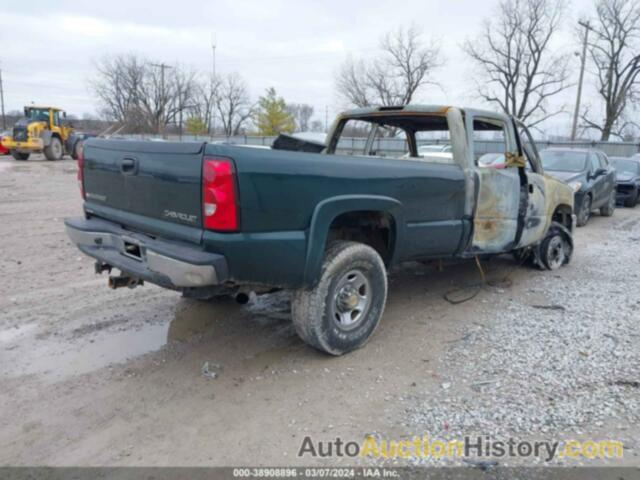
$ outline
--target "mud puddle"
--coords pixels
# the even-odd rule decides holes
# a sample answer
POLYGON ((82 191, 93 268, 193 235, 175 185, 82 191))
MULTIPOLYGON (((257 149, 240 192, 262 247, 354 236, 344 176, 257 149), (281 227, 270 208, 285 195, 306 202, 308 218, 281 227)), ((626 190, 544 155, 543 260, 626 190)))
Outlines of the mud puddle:
POLYGON ((0 371, 9 377, 15 377, 34 374, 41 376, 46 380, 55 381, 71 376, 90 372, 111 364, 120 363, 137 356, 157 350, 167 343, 167 325, 149 325, 137 330, 112 332, 81 343, 70 342, 62 336, 54 336, 54 340, 47 340, 41 341, 34 339, 28 342, 35 349, 31 350, 22 346, 0 353, 1 365, 0 371))
MULTIPOLYGON (((247 306, 241 306, 231 299, 217 300, 213 302, 186 300, 179 301, 172 311, 167 312, 166 320, 160 319, 154 322, 134 323, 134 312, 128 312, 127 317, 116 315, 110 320, 71 326, 63 332, 42 331, 36 323, 0 330, 0 375, 11 378, 27 375, 35 375, 47 382, 57 382, 71 376, 83 374, 109 366, 123 363, 140 356, 163 349, 167 346, 179 342, 197 341, 204 336, 223 336, 231 329, 236 329, 240 320, 249 318, 252 323, 262 326, 274 323, 284 323, 283 328, 273 331, 277 336, 279 332, 287 337, 288 322, 284 322, 289 310, 288 295, 275 294, 254 298, 247 306)), ((276 358, 282 352, 272 352, 276 358)))

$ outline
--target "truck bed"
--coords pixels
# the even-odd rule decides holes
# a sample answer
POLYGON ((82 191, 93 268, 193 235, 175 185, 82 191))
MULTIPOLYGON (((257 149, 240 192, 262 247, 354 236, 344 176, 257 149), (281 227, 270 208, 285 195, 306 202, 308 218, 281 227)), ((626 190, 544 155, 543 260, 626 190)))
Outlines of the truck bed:
POLYGON ((156 238, 191 243, 203 251, 224 255, 228 264, 229 282, 253 282, 281 286, 299 285, 311 278, 318 253, 323 251, 331 221, 346 211, 366 211, 380 209, 388 211, 394 223, 396 248, 392 262, 431 256, 451 256, 459 249, 468 230, 464 216, 465 183, 461 169, 455 165, 425 163, 419 160, 297 152, 205 143, 180 143, 90 139, 85 144, 84 172, 85 208, 87 215, 113 222, 124 228, 156 238), (233 233, 203 229, 202 192, 202 166, 204 159, 230 159, 234 165, 240 228, 233 233))

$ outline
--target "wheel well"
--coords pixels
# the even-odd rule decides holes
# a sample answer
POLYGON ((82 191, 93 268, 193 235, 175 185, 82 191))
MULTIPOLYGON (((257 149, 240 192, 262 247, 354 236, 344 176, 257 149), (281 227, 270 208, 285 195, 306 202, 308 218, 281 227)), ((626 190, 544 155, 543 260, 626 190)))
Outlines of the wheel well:
POLYGON ((391 215, 385 212, 379 211, 354 211, 341 214, 334 219, 329 228, 329 233, 327 237, 327 245, 336 240, 346 240, 355 241, 369 245, 379 253, 386 265, 388 265, 391 259, 394 246, 395 236, 395 224, 391 215))
POLYGON ((552 217, 552 221, 558 222, 566 227, 566 228, 571 229, 572 223, 572 210, 570 206, 565 204, 558 206, 554 212, 552 217))

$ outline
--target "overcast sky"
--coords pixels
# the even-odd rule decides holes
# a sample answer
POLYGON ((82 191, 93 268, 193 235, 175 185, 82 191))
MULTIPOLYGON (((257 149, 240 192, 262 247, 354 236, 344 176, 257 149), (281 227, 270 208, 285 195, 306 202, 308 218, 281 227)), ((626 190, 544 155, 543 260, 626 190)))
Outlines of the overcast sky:
MULTIPOLYGON (((460 49, 462 41, 478 32, 482 19, 492 14, 497 2, 468 0, 364 1, 312 1, 296 0, 243 1, 235 0, 160 2, 152 0, 91 2, 29 0, 25 2, 13 2, 10 8, 2 8, 0 36, 2 47, 0 58, 4 80, 6 111, 15 110, 30 102, 55 104, 78 116, 97 112, 98 104, 88 85, 95 72, 95 60, 105 55, 134 52, 159 62, 178 64, 205 72, 212 70, 212 32, 216 38, 216 70, 221 73, 237 71, 247 80, 253 97, 257 98, 271 85, 288 101, 313 104, 318 119, 324 120, 326 107, 330 118, 343 108, 335 93, 333 75, 347 55, 370 56, 376 53, 381 35, 387 31, 414 21, 430 36, 441 40, 446 63, 435 76, 444 88, 428 87, 420 95, 419 102, 483 106, 473 96, 472 69, 460 49)), ((556 39, 556 48, 577 49, 573 29, 578 18, 591 16, 593 0, 573 0, 556 39)), ((568 133, 571 116, 567 114, 546 125, 550 133, 568 133)), ((572 110, 576 90, 572 88, 558 100, 572 110)))

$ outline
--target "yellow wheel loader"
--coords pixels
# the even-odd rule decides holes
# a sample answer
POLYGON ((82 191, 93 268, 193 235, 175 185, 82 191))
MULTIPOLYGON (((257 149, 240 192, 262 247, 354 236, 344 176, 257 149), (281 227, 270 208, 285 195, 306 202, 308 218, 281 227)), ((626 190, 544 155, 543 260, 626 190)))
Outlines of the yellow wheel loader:
POLYGON ((64 154, 69 154, 76 159, 80 144, 72 126, 66 120, 66 113, 58 108, 47 106, 39 106, 31 105, 24 108, 25 117, 17 121, 13 128, 12 136, 5 136, 2 140, 2 144, 16 160, 27 160, 32 153, 43 153, 48 160, 60 160, 64 154))

